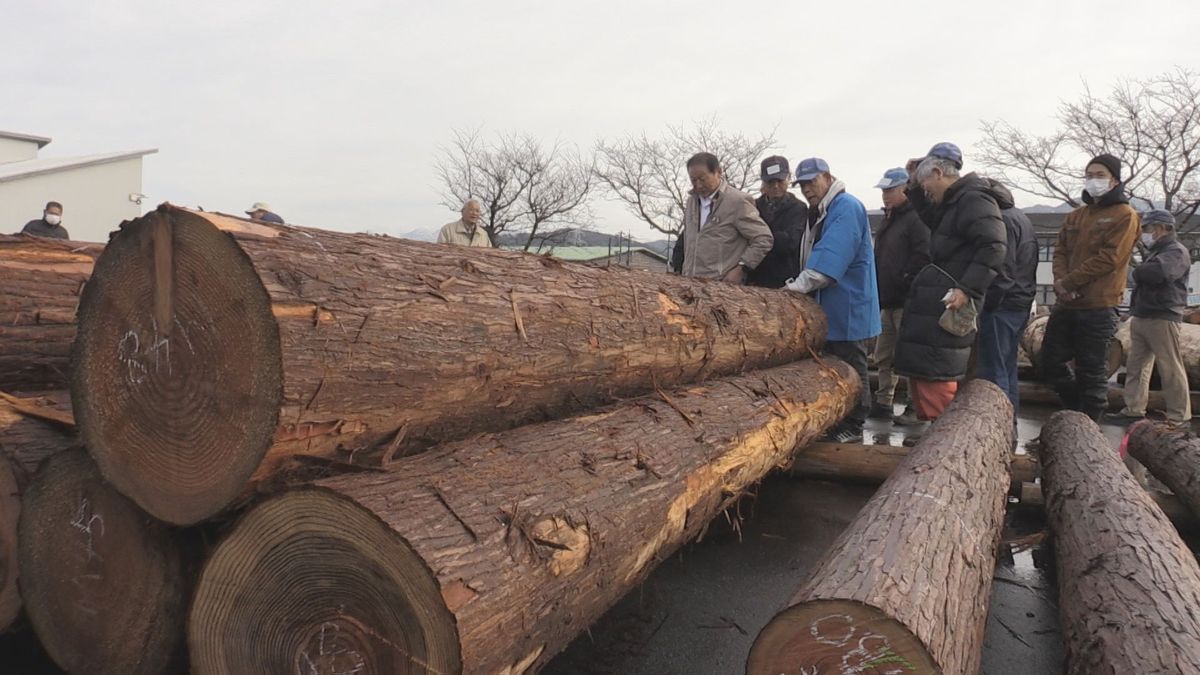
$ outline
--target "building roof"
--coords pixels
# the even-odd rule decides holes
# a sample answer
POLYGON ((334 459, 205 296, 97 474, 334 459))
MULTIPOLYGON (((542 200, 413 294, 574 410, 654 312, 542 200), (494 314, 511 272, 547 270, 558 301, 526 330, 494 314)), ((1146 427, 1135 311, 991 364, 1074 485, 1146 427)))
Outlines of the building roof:
POLYGON ((41 158, 0 164, 0 183, 51 173, 109 163, 156 153, 157 149, 146 149, 120 152, 86 156, 57 158, 41 158))
POLYGON ((0 130, 0 138, 4 138, 21 141, 36 142, 39 149, 50 143, 52 139, 48 137, 4 131, 0 130))
POLYGON ((607 246, 556 246, 549 250, 549 255, 564 260, 586 262, 636 252, 644 253, 658 259, 665 261, 665 257, 654 251, 643 247, 623 248, 611 248, 607 246))

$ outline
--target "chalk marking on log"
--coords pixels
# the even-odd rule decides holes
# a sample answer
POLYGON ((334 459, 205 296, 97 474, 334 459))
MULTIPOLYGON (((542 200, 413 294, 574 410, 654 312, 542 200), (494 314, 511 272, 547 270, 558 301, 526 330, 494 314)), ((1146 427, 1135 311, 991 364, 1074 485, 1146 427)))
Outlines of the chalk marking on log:
POLYGON ((96 534, 92 529, 94 525, 98 523, 100 528, 99 536, 104 536, 105 524, 102 516, 91 512, 90 503, 87 498, 82 498, 76 517, 69 523, 72 527, 78 530, 86 537, 86 551, 88 555, 88 562, 94 559, 102 560, 101 556, 94 551, 94 538, 96 534))

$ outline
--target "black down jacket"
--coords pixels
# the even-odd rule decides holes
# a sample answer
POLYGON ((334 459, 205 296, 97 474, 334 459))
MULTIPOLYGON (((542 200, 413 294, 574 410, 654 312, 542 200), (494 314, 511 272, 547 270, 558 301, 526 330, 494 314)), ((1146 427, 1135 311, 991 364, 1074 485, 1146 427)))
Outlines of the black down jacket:
POLYGON ((1034 228, 1028 217, 1016 207, 1011 191, 1000 183, 987 179, 990 187, 989 192, 996 201, 1006 228, 1007 247, 1003 268, 987 290, 983 310, 990 311, 1029 312, 1036 295, 1038 256, 1038 246, 1034 228))
POLYGON ((900 374, 926 380, 947 381, 960 379, 966 373, 975 332, 961 338, 942 329, 938 321, 945 309, 942 299, 951 288, 962 289, 979 307, 987 290, 1002 269, 1007 248, 1004 222, 988 181, 972 173, 959 179, 944 194, 942 202, 932 214, 931 264, 918 274, 910 290, 900 328, 894 367, 900 374))

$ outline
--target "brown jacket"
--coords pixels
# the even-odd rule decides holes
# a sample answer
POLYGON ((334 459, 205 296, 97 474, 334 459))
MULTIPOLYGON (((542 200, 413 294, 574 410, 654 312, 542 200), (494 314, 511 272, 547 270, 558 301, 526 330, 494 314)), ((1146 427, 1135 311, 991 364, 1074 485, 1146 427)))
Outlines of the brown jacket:
POLYGON ((699 224, 700 204, 697 194, 690 194, 685 207, 681 240, 684 250, 682 274, 686 276, 719 280, 741 262, 752 271, 773 248, 773 233, 762 219, 752 198, 722 181, 714 195, 712 208, 707 223, 699 224))
POLYGON ((1078 293, 1078 297, 1068 301, 1058 301, 1058 305, 1067 309, 1095 309, 1114 308, 1121 304, 1126 287, 1129 265, 1140 231, 1140 217, 1125 198, 1123 185, 1119 185, 1095 203, 1080 207, 1068 214, 1059 231, 1053 258, 1053 274, 1056 282, 1061 282, 1067 290, 1078 293))

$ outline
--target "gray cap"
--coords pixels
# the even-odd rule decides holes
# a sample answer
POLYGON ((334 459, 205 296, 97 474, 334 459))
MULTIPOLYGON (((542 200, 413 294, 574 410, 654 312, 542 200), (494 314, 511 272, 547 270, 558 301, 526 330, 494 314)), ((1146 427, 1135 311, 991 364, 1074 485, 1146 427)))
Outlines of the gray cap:
POLYGON ((1163 209, 1152 209, 1142 214, 1141 220, 1144 227, 1156 225, 1163 225, 1170 229, 1174 229, 1176 222, 1174 215, 1170 211, 1163 209))

